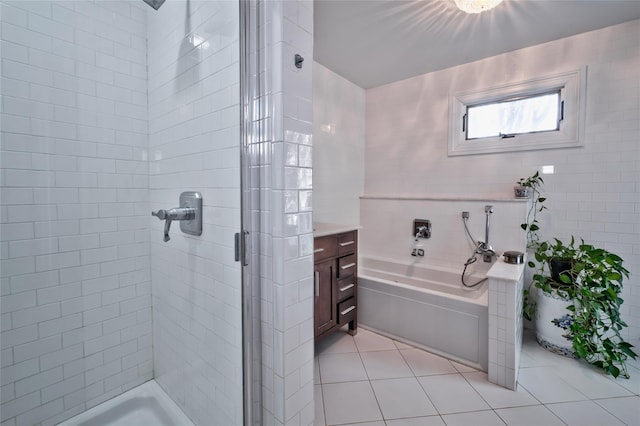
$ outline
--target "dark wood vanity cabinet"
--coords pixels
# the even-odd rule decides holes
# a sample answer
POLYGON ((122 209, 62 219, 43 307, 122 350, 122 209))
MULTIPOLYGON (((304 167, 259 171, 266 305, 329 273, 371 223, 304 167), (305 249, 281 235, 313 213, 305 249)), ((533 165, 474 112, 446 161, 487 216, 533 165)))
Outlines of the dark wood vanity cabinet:
POLYGON ((315 337, 316 341, 320 340, 346 324, 348 324, 349 333, 353 335, 357 329, 357 230, 314 238, 314 283, 315 287, 314 312, 315 337))

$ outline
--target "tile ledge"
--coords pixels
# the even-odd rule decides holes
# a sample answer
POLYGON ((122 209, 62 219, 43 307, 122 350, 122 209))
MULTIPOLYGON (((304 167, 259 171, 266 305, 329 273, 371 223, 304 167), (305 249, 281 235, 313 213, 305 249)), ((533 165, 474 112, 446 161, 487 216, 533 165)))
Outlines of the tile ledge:
POLYGON ((502 202, 525 203, 529 200, 527 199, 520 199, 512 197, 499 197, 495 195, 481 196, 473 196, 465 195, 455 196, 443 194, 432 194, 434 195, 413 196, 395 195, 391 196, 385 195, 370 195, 360 196, 360 200, 393 200, 416 201, 471 201, 494 202, 502 202))
POLYGON ((520 264, 507 264, 501 256, 489 270, 486 275, 488 278, 492 278, 506 281, 510 281, 515 284, 519 281, 524 272, 525 267, 526 263, 526 254, 525 256, 524 263, 520 264))

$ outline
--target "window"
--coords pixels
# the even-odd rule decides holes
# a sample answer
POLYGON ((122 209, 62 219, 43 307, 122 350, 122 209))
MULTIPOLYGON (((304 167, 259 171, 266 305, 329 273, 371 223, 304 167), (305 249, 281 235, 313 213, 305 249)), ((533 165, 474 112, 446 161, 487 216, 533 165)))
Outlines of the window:
POLYGON ((582 146, 581 130, 583 125, 586 69, 569 73, 486 90, 462 93, 452 96, 449 142, 449 156, 582 146))

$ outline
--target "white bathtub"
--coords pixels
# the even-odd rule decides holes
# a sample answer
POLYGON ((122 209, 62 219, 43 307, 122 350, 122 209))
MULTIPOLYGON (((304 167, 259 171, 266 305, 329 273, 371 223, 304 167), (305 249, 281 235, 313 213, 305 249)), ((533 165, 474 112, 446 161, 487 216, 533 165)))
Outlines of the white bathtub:
MULTIPOLYGON (((358 321, 365 327, 384 335, 425 349, 487 372, 488 342, 488 295, 486 282, 473 289, 463 287, 460 278, 462 267, 455 269, 433 266, 425 267, 408 262, 403 263, 370 257, 362 257, 359 264, 358 297, 358 321)), ((475 282, 481 277, 474 276, 465 278, 465 282, 475 282)))

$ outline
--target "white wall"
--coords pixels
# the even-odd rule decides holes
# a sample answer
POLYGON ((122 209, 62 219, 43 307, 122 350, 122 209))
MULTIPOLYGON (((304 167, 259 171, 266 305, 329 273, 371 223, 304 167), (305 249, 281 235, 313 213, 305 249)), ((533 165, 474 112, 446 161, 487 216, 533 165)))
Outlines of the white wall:
POLYGON ((154 363, 156 380, 196 424, 242 424, 242 374, 241 264, 234 261, 234 233, 240 232, 239 33, 239 5, 237 1, 167 1, 157 12, 148 7, 149 79, 149 119, 150 211, 178 207, 180 193, 184 191, 200 191, 203 197, 203 231, 200 237, 181 233, 178 222, 172 223, 169 242, 162 242, 164 222, 147 214, 151 232, 151 267, 153 283, 154 343, 154 363))
MULTIPOLYGON (((624 258, 632 274, 625 284, 623 314, 629 325, 628 333, 631 344, 639 345, 640 332, 640 144, 640 20, 627 23, 520 50, 368 90, 366 119, 367 129, 365 180, 365 196, 377 195, 426 197, 442 194, 461 197, 508 198, 512 196, 512 187, 517 178, 528 176, 543 165, 555 165, 555 174, 544 176, 548 210, 541 215, 542 239, 577 237, 616 252, 624 258), (455 157, 447 157, 447 134, 449 114, 449 97, 451 93, 511 83, 579 68, 588 65, 587 98, 587 114, 584 148, 565 149, 455 157)), ((395 204, 399 215, 406 208, 401 201, 395 204)), ((369 214, 377 213, 362 210, 363 224, 369 214)))
POLYGON ((364 184, 365 103, 365 90, 345 79, 318 63, 314 61, 313 92, 313 164, 314 170, 313 193, 313 217, 315 222, 323 222, 343 224, 360 224, 360 206, 359 197, 363 194, 364 184))
POLYGON ((2 82, 1 203, 0 214, 1 252, 2 393, 1 420, 3 425, 54 424, 152 378, 151 293, 149 261, 146 66, 146 19, 143 2, 96 2, 2 1, 2 82))
MULTIPOLYGON (((451 199, 437 198, 427 199, 369 198, 365 196, 361 201, 362 216, 359 252, 361 256, 378 257, 402 262, 446 266, 461 270, 464 263, 472 254, 476 244, 466 235, 461 216, 462 211, 469 212, 468 228, 475 239, 485 241, 485 205, 492 205, 494 213, 490 214, 490 237, 489 242, 493 249, 500 254, 508 250, 525 251, 526 242, 524 233, 519 231, 519 225, 525 220, 527 203, 519 200, 495 200, 451 199), (432 222, 432 236, 428 239, 420 239, 416 242, 412 229, 414 219, 426 219, 432 222), (414 248, 424 250, 424 257, 414 257, 410 254, 414 248)), ((486 272, 492 264, 480 261, 469 270, 486 272)))

